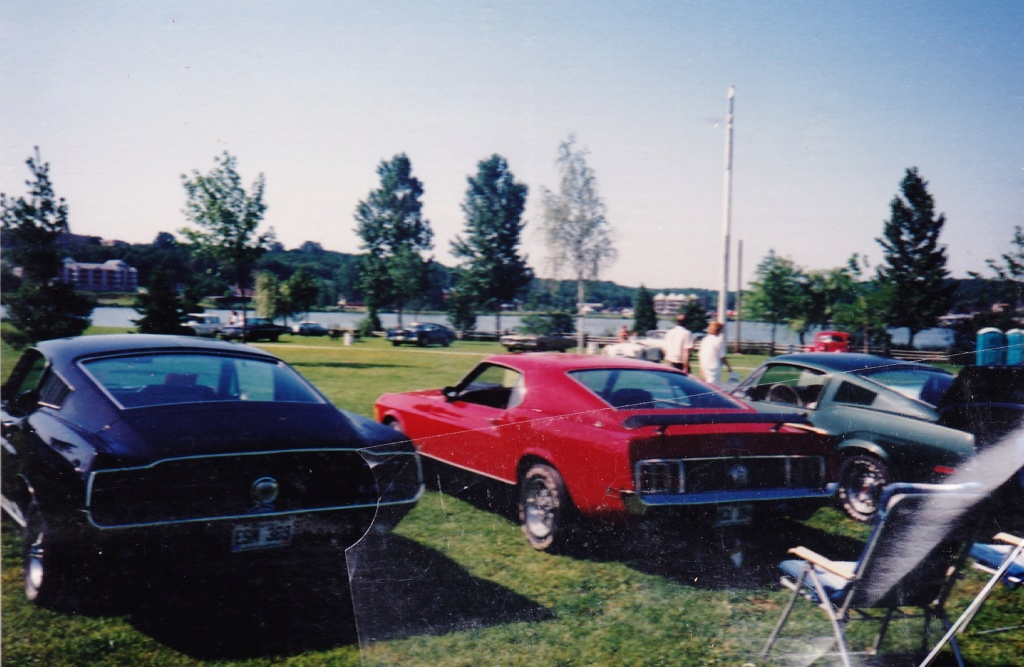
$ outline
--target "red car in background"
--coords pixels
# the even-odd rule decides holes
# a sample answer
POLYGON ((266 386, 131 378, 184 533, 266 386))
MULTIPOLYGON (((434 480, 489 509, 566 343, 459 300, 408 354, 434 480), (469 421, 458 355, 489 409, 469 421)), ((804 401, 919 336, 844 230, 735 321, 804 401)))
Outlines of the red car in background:
POLYGON ((849 333, 838 331, 822 331, 816 333, 813 341, 811 345, 806 347, 805 352, 849 352, 849 333))
POLYGON ((822 437, 798 425, 804 418, 792 413, 762 414, 703 383, 671 368, 619 357, 540 353, 495 355, 484 360, 454 387, 380 396, 375 406, 375 419, 408 435, 421 455, 433 462, 504 484, 518 493, 519 516, 528 542, 540 551, 564 546, 575 518, 617 521, 629 517, 694 517, 713 526, 750 525, 765 511, 807 512, 823 505, 833 490, 826 483, 834 477, 833 456, 822 437))

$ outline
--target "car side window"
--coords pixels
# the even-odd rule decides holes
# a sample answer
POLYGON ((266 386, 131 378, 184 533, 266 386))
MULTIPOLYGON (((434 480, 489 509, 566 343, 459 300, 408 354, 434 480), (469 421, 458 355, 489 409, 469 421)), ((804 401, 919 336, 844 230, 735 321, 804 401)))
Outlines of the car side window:
POLYGON ((840 385, 835 394, 832 400, 835 402, 859 406, 871 406, 877 396, 877 393, 849 382, 844 381, 840 385))
POLYGON ((10 378, 3 389, 5 398, 10 397, 7 403, 8 409, 14 414, 20 416, 27 414, 36 408, 39 400, 39 391, 48 366, 42 354, 35 350, 28 350, 18 362, 10 378))
POLYGON ((461 401, 502 409, 514 407, 521 403, 524 397, 524 390, 521 374, 511 369, 495 365, 489 365, 476 372, 463 387, 457 398, 461 401))
POLYGON ((748 396, 753 400, 815 409, 829 376, 823 372, 813 369, 787 364, 774 364, 769 366, 754 386, 748 390, 748 396))

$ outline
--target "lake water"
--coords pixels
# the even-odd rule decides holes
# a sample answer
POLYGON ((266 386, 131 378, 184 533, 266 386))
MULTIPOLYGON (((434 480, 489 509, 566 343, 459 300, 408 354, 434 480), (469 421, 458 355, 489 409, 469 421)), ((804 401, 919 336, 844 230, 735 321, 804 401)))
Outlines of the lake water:
MULTIPOLYGON (((130 327, 140 316, 134 309, 121 307, 98 307, 93 311, 92 321, 95 326, 130 327)), ((366 315, 361 312, 312 312, 306 319, 331 327, 355 328, 366 315)), ((915 340, 916 347, 926 349, 948 347, 952 341, 952 331, 942 328, 932 328, 918 333, 915 340)), ((586 318, 584 329, 589 334, 599 336, 613 336, 623 324, 632 326, 632 320, 624 319, 586 318)), ((741 322, 740 329, 742 340, 752 342, 769 342, 771 338, 771 325, 758 322, 741 322)), ((407 324, 415 321, 448 324, 445 314, 415 314, 405 313, 402 321, 407 324)), ((783 345, 799 345, 798 335, 783 324, 776 329, 776 342, 783 345)), ((497 327, 493 314, 477 318, 477 329, 481 331, 493 331, 497 327)), ((520 324, 521 316, 508 314, 501 317, 502 329, 514 329, 520 324)), ((909 338, 907 329, 890 329, 894 344, 905 344, 909 338)), ((380 317, 385 328, 396 326, 399 320, 396 313, 382 313, 380 317)), ((230 310, 207 310, 208 314, 219 315, 225 323, 230 316, 230 310)), ((735 340, 736 322, 729 322, 727 328, 727 339, 735 340)), ((669 328, 674 324, 668 320, 661 320, 660 328, 669 328)), ((808 333, 807 342, 812 337, 808 333)))

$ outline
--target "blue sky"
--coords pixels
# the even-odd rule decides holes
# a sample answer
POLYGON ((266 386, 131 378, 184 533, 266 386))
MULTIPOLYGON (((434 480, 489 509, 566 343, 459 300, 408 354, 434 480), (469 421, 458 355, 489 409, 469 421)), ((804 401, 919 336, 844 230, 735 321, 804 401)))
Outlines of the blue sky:
POLYGON ((262 171, 267 179, 267 223, 288 248, 310 239, 338 251, 359 252, 352 211, 376 184, 378 162, 405 151, 425 186, 425 212, 435 228, 435 258, 450 265, 449 242, 461 229, 466 179, 489 154, 500 153, 530 189, 524 249, 541 273, 546 253, 539 230, 541 189, 557 187, 556 146, 572 132, 587 147, 617 240, 619 260, 602 276, 626 285, 718 287, 726 91, 736 85, 732 237, 744 241, 744 279, 771 247, 807 268, 831 268, 855 252, 881 259, 876 241, 906 167, 918 166, 947 222, 943 237, 955 277, 1008 249, 1014 226, 1024 222, 1024 2, 347 2, 52 2, 0 1, 0 192, 21 194, 28 174, 24 161, 36 144, 52 167, 56 190, 70 202, 72 231, 140 242, 184 226, 181 173, 211 168, 215 154, 231 151, 247 183, 262 171))

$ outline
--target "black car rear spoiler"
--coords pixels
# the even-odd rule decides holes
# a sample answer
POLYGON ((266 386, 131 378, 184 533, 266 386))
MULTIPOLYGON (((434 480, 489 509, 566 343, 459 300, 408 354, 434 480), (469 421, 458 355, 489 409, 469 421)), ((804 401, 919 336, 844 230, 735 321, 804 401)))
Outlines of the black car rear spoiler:
POLYGON ((699 413, 695 414, 651 414, 633 415, 625 419, 622 424, 625 429, 633 430, 648 426, 657 426, 659 434, 663 434, 668 426, 677 426, 720 424, 749 424, 768 423, 780 426, 787 423, 798 424, 809 424, 806 414, 798 413, 699 413))

